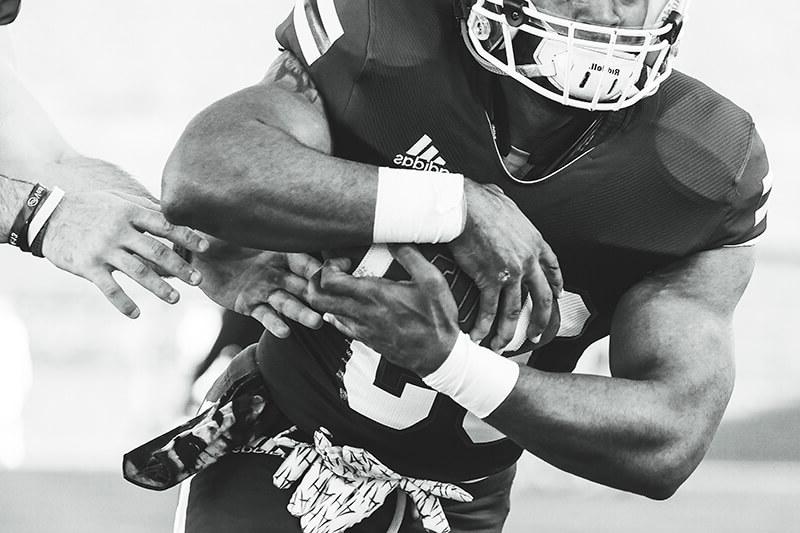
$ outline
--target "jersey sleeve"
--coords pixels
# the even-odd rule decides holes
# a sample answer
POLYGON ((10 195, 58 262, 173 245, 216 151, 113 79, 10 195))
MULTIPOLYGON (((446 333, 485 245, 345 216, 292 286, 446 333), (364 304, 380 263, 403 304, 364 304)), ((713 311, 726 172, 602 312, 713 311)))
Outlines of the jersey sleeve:
POLYGON ((735 182, 728 199, 728 210, 720 239, 720 243, 724 246, 744 246, 754 244, 758 237, 766 231, 768 202, 772 186, 772 179, 770 174, 768 161, 764 145, 757 131, 753 125, 752 130, 748 156, 735 182))
POLYGON ((294 53, 306 68, 320 91, 329 111, 344 110, 349 102, 354 86, 365 66, 370 32, 370 0, 297 0, 290 14, 276 30, 276 37, 281 47, 294 53))

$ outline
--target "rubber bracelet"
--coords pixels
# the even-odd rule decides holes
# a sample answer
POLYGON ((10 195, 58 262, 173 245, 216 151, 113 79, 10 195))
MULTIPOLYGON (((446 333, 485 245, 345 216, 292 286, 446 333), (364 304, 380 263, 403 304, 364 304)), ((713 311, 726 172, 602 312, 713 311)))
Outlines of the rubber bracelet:
POLYGON ((35 212, 28 227, 27 238, 30 243, 33 250, 33 243, 64 197, 64 191, 58 187, 54 187, 44 201, 40 202, 39 208, 35 212))
POLYGON ((495 353, 473 342, 466 333, 460 333, 451 352, 439 368, 423 378, 424 383, 436 391, 448 396, 461 406, 480 418, 487 417, 506 399, 513 389, 519 376, 519 365, 513 361, 495 353))
POLYGON ((448 242, 460 235, 464 228, 466 217, 466 210, 464 190, 464 177, 460 174, 381 167, 379 171, 373 234, 373 243, 431 243, 448 242))
POLYGON ((31 244, 31 252, 34 256, 42 258, 44 257, 43 250, 43 242, 48 228, 51 221, 49 218, 44 224, 31 244))
POLYGON ((29 242, 27 238, 27 233, 28 227, 33 216, 43 197, 47 194, 48 190, 42 185, 37 183, 31 190, 28 195, 11 228, 9 235, 9 244, 19 247, 24 251, 30 251, 29 242))
POLYGON ((19 241, 20 249, 24 252, 31 252, 31 246, 33 239, 30 234, 30 226, 39 211, 51 194, 50 190, 43 188, 43 191, 41 195, 37 195, 36 191, 28 200, 28 204, 33 203, 37 204, 33 207, 33 211, 28 217, 25 223, 23 232, 19 241))

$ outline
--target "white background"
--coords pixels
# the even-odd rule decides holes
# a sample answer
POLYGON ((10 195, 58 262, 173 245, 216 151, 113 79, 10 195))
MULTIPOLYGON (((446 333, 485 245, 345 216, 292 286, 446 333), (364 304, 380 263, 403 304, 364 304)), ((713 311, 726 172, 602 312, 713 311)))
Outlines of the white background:
MULTIPOLYGON (((82 153, 112 161, 134 174, 157 195, 162 165, 187 121, 210 102, 260 79, 278 50, 272 32, 292 4, 285 0, 242 1, 174 0, 24 0, 21 16, 12 28, 19 71, 70 142, 82 153)), ((144 311, 141 319, 132 322, 116 314, 91 285, 2 246, 0 295, 27 324, 34 365, 34 384, 25 412, 26 468, 117 468, 121 452, 175 420, 185 393, 185 375, 194 360, 203 355, 215 333, 216 312, 196 291, 185 289, 183 301, 172 309, 131 286, 144 311), (87 424, 75 425, 76 412, 87 424)), ((800 265, 797 204, 800 193, 795 166, 798 113, 797 47, 792 43, 799 9, 789 0, 761 3, 738 0, 696 0, 685 30, 678 67, 704 81, 752 113, 768 148, 775 182, 769 217, 770 228, 762 246, 762 260, 737 318, 739 380, 728 417, 733 420, 778 407, 796 405, 800 399, 800 364, 793 330, 797 327, 800 265)))

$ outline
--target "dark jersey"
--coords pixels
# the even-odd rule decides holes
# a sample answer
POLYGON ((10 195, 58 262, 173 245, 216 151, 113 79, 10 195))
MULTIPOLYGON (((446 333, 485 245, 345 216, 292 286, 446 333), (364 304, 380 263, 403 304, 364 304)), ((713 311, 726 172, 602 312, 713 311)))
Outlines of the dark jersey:
MULTIPOLYGON (((587 346, 608 334, 614 310, 622 295, 650 272, 702 250, 747 243, 764 231, 768 191, 766 154, 749 115, 696 80, 676 72, 662 86, 658 93, 626 111, 595 116, 585 135, 566 137, 556 153, 522 180, 509 174, 500 155, 508 151, 501 105, 491 89, 496 80, 476 64, 465 50, 450 0, 301 0, 277 32, 278 40, 306 65, 324 100, 337 156, 377 165, 461 173, 475 181, 499 184, 538 228, 558 256, 565 282, 566 295, 559 301, 563 323, 556 340, 532 353, 527 364, 547 371, 571 371, 587 346)), ((327 326, 318 332, 295 327, 291 339, 263 338, 259 351, 260 364, 277 403, 293 421, 308 431, 324 425, 340 442, 367 448, 388 465, 407 475, 444 480, 473 479, 499 471, 518 458, 520 448, 447 398, 427 388, 418 377, 391 364, 360 343, 351 341, 327 326)), ((463 329, 469 328, 478 294, 473 284, 457 267, 444 246, 426 246, 423 253, 444 272, 459 303, 463 329)), ((400 277, 403 273, 395 263, 386 275, 400 277)))

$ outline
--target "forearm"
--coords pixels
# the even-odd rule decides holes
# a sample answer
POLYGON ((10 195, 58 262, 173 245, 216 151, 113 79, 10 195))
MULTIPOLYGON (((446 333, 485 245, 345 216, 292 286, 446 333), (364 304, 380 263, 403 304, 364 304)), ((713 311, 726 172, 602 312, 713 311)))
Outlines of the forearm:
POLYGON ((0 175, 0 242, 7 243, 9 238, 10 231, 16 217, 23 205, 34 184, 0 175))
POLYGON ((49 188, 56 186, 68 192, 95 191, 105 190, 121 192, 149 199, 155 201, 154 197, 138 182, 125 172, 108 162, 75 154, 56 161, 3 161, 0 164, 0 191, 0 242, 7 242, 10 229, 25 200, 35 183, 40 183, 49 188))
POLYGON ((516 385, 511 394, 486 420, 530 452, 561 469, 605 485, 658 498, 668 497, 692 471, 702 456, 708 441, 696 439, 686 424, 689 413, 676 412, 676 404, 671 399, 667 388, 652 382, 584 375, 547 373, 523 367, 516 385))
POLYGON ((58 186, 67 191, 96 191, 103 190, 119 192, 145 198, 158 203, 157 199, 139 182, 124 170, 109 162, 80 155, 75 155, 48 166, 45 170, 46 181, 58 186))
POLYGON ((207 131, 202 116, 197 124, 191 125, 170 157, 164 172, 163 196, 167 217, 175 223, 192 226, 235 243, 254 248, 289 251, 310 251, 371 244, 378 174, 377 167, 338 159, 304 145, 277 128, 255 120, 229 126, 225 131, 213 133, 207 131))
POLYGON ((68 192, 75 192, 109 190, 144 197, 155 200, 145 187, 126 172, 113 164, 102 160, 84 156, 72 151, 57 158, 32 158, 24 160, 0 160, 0 171, 8 176, 18 180, 34 183, 39 182, 48 187, 57 186, 68 192))

